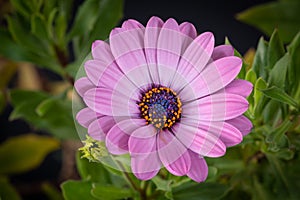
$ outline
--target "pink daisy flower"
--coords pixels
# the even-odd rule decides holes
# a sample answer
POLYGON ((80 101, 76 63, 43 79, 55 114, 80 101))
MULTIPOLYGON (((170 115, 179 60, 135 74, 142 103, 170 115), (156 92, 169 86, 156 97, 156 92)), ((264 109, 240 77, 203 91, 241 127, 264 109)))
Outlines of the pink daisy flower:
POLYGON ((214 35, 208 31, 197 36, 196 28, 190 23, 186 22, 179 25, 174 19, 168 19, 165 23, 159 17, 152 17, 145 27, 135 20, 128 20, 123 23, 121 28, 115 28, 110 32, 109 42, 101 41, 95 41, 92 46, 92 60, 89 60, 84 64, 86 75, 75 82, 75 88, 84 101, 87 107, 81 110, 77 115, 77 120, 80 124, 88 129, 88 134, 94 139, 104 141, 109 152, 114 155, 130 154, 131 160, 131 170, 139 179, 146 180, 155 176, 163 166, 171 173, 178 176, 186 175, 195 181, 200 182, 206 180, 208 169, 204 157, 219 157, 225 154, 226 148, 240 143, 244 135, 249 134, 253 124, 242 114, 249 108, 246 98, 252 91, 252 84, 246 81, 235 79, 241 68, 243 62, 240 58, 233 56, 233 48, 228 45, 214 46, 214 35))

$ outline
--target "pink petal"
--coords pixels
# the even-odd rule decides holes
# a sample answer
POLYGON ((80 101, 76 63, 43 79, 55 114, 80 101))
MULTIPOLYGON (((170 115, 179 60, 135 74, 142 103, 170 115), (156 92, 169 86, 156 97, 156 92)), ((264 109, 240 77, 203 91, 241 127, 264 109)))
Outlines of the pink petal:
POLYGON ((229 93, 237 94, 242 96, 245 97, 249 96, 251 94, 253 87, 252 83, 249 82, 245 80, 241 80, 238 79, 234 80, 229 84, 225 87, 225 91, 229 93))
POLYGON ((144 26, 142 24, 135 20, 131 19, 124 21, 122 25, 122 29, 123 28, 127 30, 138 29, 144 29, 144 26))
POLYGON ((126 74, 125 76, 120 70, 116 63, 113 63, 106 68, 105 68, 103 72, 99 78, 99 86, 109 88, 112 90, 115 90, 122 94, 131 98, 135 100, 139 100, 136 95, 137 93, 138 87, 133 84, 128 78, 126 74))
POLYGON ((102 117, 103 115, 100 114, 87 107, 83 109, 78 112, 76 116, 76 120, 77 120, 79 124, 86 128, 90 125, 90 123, 97 119, 98 118, 102 117))
POLYGON ((160 18, 156 17, 151 17, 147 24, 145 31, 144 43, 146 59, 148 64, 148 69, 152 79, 154 83, 159 83, 159 78, 157 60, 157 53, 156 51, 158 39, 160 33, 161 27, 162 27, 164 23, 160 18))
POLYGON ((242 115, 240 116, 239 116, 235 118, 228 120, 226 122, 236 127, 243 135, 244 136, 251 132, 251 130, 253 126, 251 121, 246 117, 242 115))
POLYGON ((216 122, 211 122, 204 121, 200 122, 199 128, 221 139, 224 144, 228 147, 233 146, 242 142, 243 136, 239 130, 235 127, 228 123, 222 121, 216 122))
POLYGON ((187 103, 182 106, 183 116, 194 119, 199 119, 205 121, 222 121, 232 119, 243 114, 248 108, 248 101, 244 98, 239 95, 231 94, 229 93, 219 92, 209 96, 187 103), (194 108, 198 107, 198 109, 194 108))
POLYGON ((222 141, 220 140, 218 136, 200 128, 199 129, 197 125, 191 124, 190 119, 181 119, 181 123, 173 128, 176 138, 185 145, 185 147, 203 156, 215 157, 219 157, 224 155, 226 151, 226 147, 222 141))
POLYGON ((215 47, 211 57, 212 57, 213 60, 217 60, 221 58, 230 56, 234 56, 234 48, 230 45, 221 45, 216 47, 215 47))
POLYGON ((89 60, 85 62, 84 66, 87 76, 92 83, 97 86, 99 86, 99 82, 101 79, 101 75, 102 77, 103 72, 107 66, 107 63, 101 60, 89 60))
POLYGON ((240 70, 242 65, 242 61, 240 58, 232 56, 233 57, 228 57, 222 58, 216 61, 209 64, 202 72, 199 76, 190 83, 188 89, 183 89, 180 93, 181 98, 182 96, 182 101, 188 101, 202 97, 213 93, 223 88, 231 82, 236 77, 240 70), (192 87, 194 96, 190 95, 189 87, 192 87))
POLYGON ((173 174, 179 176, 186 175, 189 170, 191 166, 191 160, 188 152, 186 148, 172 133, 167 130, 159 133, 157 140, 158 155, 159 155, 161 161, 168 171, 173 174))
POLYGON ((183 54, 177 68, 177 72, 173 79, 172 84, 178 91, 185 87, 190 82, 195 79, 195 77, 199 75, 199 73, 203 70, 210 59, 214 48, 214 37, 212 33, 208 32, 207 32, 200 35, 194 40, 191 43, 187 48, 183 54))
MULTIPOLYGON (((136 177, 142 180, 148 180, 152 178, 157 174, 160 169, 162 165, 162 164, 159 158, 157 151, 152 151, 152 152, 144 156, 145 155, 141 156, 135 155, 136 156, 131 156, 131 165, 132 171, 136 177)), ((156 144, 155 147, 153 148, 156 148, 156 144)))
POLYGON ((196 29, 193 24, 192 24, 188 22, 183 22, 183 23, 179 25, 180 32, 187 36, 186 38, 185 36, 182 44, 182 51, 183 53, 190 44, 193 40, 194 39, 197 37, 197 33, 196 29))
POLYGON ((187 175, 189 177, 193 180, 197 182, 201 182, 205 181, 208 175, 208 167, 206 162, 205 159, 192 151, 189 151, 189 153, 191 158, 192 164, 191 162, 191 167, 187 175))
POLYGON ((111 50, 115 58, 115 60, 118 65, 127 78, 133 82, 137 87, 152 83, 150 75, 149 75, 147 63, 144 52, 144 29, 138 26, 128 30, 128 28, 120 28, 111 30, 110 39, 111 50))
POLYGON ((144 120, 138 119, 126 119, 119 122, 112 127, 108 133, 106 139, 106 146, 109 152, 116 155, 125 154, 123 153, 128 153, 128 141, 131 134, 133 132, 137 129, 144 124, 144 120))
POLYGON ((81 97, 83 97, 83 94, 88 90, 92 88, 95 88, 95 86, 87 77, 83 77, 75 81, 74 86, 76 90, 81 97))
POLYGON ((107 66, 113 62, 114 58, 111 52, 109 44, 106 42, 101 40, 97 40, 93 42, 92 47, 92 57, 96 60, 100 60, 106 66, 107 66))
POLYGON ((182 43, 184 37, 186 37, 185 35, 180 32, 179 27, 177 23, 174 19, 170 18, 165 23, 161 29, 157 45, 157 62, 160 67, 158 68, 159 72, 160 80, 160 84, 165 86, 169 86, 171 81, 172 80, 178 64, 181 55, 182 43), (163 67, 160 66, 165 66, 163 67))
POLYGON ((140 112, 137 105, 135 101, 130 99, 130 98, 116 91, 113 91, 109 89, 105 88, 95 88, 87 91, 84 95, 83 99, 87 106, 96 112, 104 115, 115 116, 138 116, 140 112))
MULTIPOLYGON (((214 38, 213 34, 209 32, 205 32, 200 35, 194 40, 192 42, 188 47, 182 56, 184 61, 188 61, 187 62, 195 67, 199 73, 202 71, 211 57, 214 47, 214 38)), ((185 66, 180 63, 178 68, 184 68, 185 66)))
POLYGON ((129 151, 131 155, 135 155, 137 154, 140 156, 149 154, 151 151, 156 150, 155 148, 153 149, 154 146, 156 146, 156 140, 157 132, 158 132, 152 124, 149 125, 140 127, 133 131, 133 132, 130 137, 129 142, 129 151))
POLYGON ((105 140, 105 136, 112 127, 114 126, 115 122, 114 118, 110 116, 105 116, 93 121, 88 127, 88 133, 93 139, 102 141, 105 140))

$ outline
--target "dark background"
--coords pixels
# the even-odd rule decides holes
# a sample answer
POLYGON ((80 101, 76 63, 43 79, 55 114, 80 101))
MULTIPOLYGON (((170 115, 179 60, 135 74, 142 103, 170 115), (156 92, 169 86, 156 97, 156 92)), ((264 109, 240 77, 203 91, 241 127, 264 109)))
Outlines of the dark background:
POLYGON ((174 0, 127 0, 125 2, 124 19, 136 19, 145 25, 151 16, 155 15, 165 20, 171 17, 177 20, 178 24, 187 21, 193 23, 197 29, 198 34, 206 31, 210 31, 214 33, 216 41, 216 44, 223 44, 226 35, 229 38, 232 44, 240 53, 244 53, 251 47, 256 47, 259 37, 263 35, 261 32, 251 27, 236 20, 234 15, 255 5, 271 1, 269 0, 180 0, 182 1, 174 0))

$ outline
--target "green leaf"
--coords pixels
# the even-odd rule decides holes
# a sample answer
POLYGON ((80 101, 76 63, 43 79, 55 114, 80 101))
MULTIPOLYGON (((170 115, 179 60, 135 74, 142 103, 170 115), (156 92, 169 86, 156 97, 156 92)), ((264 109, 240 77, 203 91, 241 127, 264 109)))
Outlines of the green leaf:
POLYGON ((13 8, 15 8, 19 13, 28 18, 30 17, 31 11, 27 4, 26 5, 26 1, 20 0, 10 0, 11 5, 12 3, 13 8))
POLYGON ((9 32, 6 30, 0 28, 0 35, 1 41, 0 50, 0 54, 12 60, 19 61, 29 60, 30 55, 24 46, 21 46, 15 43, 11 37, 9 32))
POLYGON ((93 183, 92 195, 97 199, 113 200, 118 199, 123 199, 130 198, 136 196, 136 194, 131 190, 126 188, 122 188, 110 185, 94 184, 93 183))
POLYGON ((237 18, 241 21, 249 24, 256 27, 265 33, 270 36, 275 28, 277 27, 280 38, 285 42, 290 42, 299 30, 300 18, 299 12, 300 8, 300 1, 279 1, 277 2, 272 2, 256 6, 249 9, 237 15, 237 18))
POLYGON ((0 149, 0 157, 1 163, 0 170, 0 174, 12 174, 24 172, 33 169, 41 164, 47 154, 59 148, 59 143, 56 139, 44 136, 40 136, 32 134, 28 134, 20 136, 14 137, 7 140, 1 144, 0 149))
POLYGON ((67 15, 65 10, 60 10, 58 13, 58 15, 55 21, 55 25, 54 29, 57 40, 57 42, 58 46, 62 49, 66 48, 67 44, 66 36, 67 28, 67 15))
POLYGON ((158 176, 155 177, 150 180, 156 185, 156 189, 158 190, 167 191, 171 191, 172 187, 171 189, 171 185, 173 181, 171 180, 166 180, 162 179, 158 176))
POLYGON ((81 200, 85 199, 90 200, 96 200, 98 199, 91 195, 92 186, 92 182, 88 181, 79 181, 69 180, 65 182, 61 184, 61 186, 64 199, 69 200, 81 200))
POLYGON ((42 40, 48 40, 49 38, 47 27, 47 25, 44 16, 43 16, 39 14, 33 14, 31 17, 31 32, 36 36, 42 40))
POLYGON ((277 61, 274 67, 270 72, 269 77, 269 81, 268 81, 270 86, 276 86, 279 88, 284 88, 285 86, 286 76, 289 63, 290 59, 289 54, 285 54, 281 59, 277 61))
POLYGON ((0 177, 0 199, 3 200, 21 200, 21 198, 15 189, 9 182, 6 178, 2 177, 0 177))
POLYGON ((258 78, 254 86, 254 100, 255 104, 257 104, 261 98, 262 96, 261 90, 263 90, 267 88, 267 84, 265 80, 260 77, 261 78, 258 78))
POLYGON ((9 30, 15 41, 19 44, 23 46, 29 50, 37 53, 42 56, 48 55, 50 54, 48 50, 49 50, 47 46, 45 46, 45 43, 39 40, 30 33, 28 33, 29 29, 28 31, 25 26, 26 22, 22 21, 23 20, 18 17, 14 16, 15 17, 7 17, 8 27, 9 30), (43 49, 43 51, 39 50, 42 49, 43 49))
POLYGON ((71 30, 68 36, 69 39, 74 38, 72 37, 83 35, 88 33, 92 30, 100 12, 99 12, 101 8, 100 7, 101 0, 88 0, 90 1, 86 1, 80 6, 75 18, 75 20, 71 30))
POLYGON ((77 152, 76 157, 76 165, 79 173, 82 179, 89 180, 93 182, 95 182, 105 184, 111 183, 111 180, 110 175, 107 170, 103 167, 103 164, 94 162, 89 162, 87 159, 81 158, 81 156, 80 152, 77 152))
POLYGON ((26 61, 32 62, 41 67, 45 67, 59 74, 63 74, 63 71, 57 60, 57 59, 49 43, 44 40, 40 39, 36 37, 32 34, 30 32, 25 25, 28 23, 19 17, 13 16, 15 17, 7 17, 8 27, 11 34, 13 38, 16 42, 17 46, 24 55, 21 57, 26 61))
MULTIPOLYGON (((234 56, 236 56, 242 59, 243 63, 242 62, 242 67, 237 77, 241 79, 244 79, 246 75, 246 64, 245 64, 242 56, 234 47, 234 56)), ((226 45, 230 45, 233 46, 227 37, 225 39, 225 43, 226 45)))
POLYGON ((269 46, 267 54, 268 66, 271 70, 272 69, 276 62, 285 54, 285 50, 282 42, 279 37, 277 29, 275 29, 270 39, 269 46))
POLYGON ((251 69, 246 73, 246 75, 245 79, 249 81, 254 85, 256 83, 257 77, 255 72, 251 69))
MULTIPOLYGON (((293 94, 297 91, 297 86, 299 89, 299 85, 300 81, 298 75, 299 77, 300 71, 300 48, 300 31, 295 37, 291 43, 288 47, 288 53, 289 53, 291 58, 291 62, 288 69, 288 80, 289 86, 292 90, 293 94)), ((294 98, 299 99, 300 99, 300 94, 294 98)))
POLYGON ((280 151, 280 145, 283 141, 285 144, 286 139, 285 134, 290 128, 292 124, 290 120, 289 119, 285 119, 285 120, 280 126, 275 128, 272 132, 267 135, 266 140, 267 143, 271 143, 272 144, 270 150, 277 152, 279 149, 280 151))
POLYGON ((58 138, 63 139, 79 139, 76 131, 72 114, 72 106, 70 101, 62 98, 54 97, 42 92, 27 91, 17 90, 12 90, 11 93, 12 104, 14 107, 14 109, 10 116, 10 120, 21 118, 25 120, 33 125, 39 129, 46 130, 58 138))
POLYGON ((261 101, 263 100, 261 100, 263 95, 261 91, 263 89, 267 88, 267 84, 261 77, 259 78, 258 78, 254 86, 254 96, 253 94, 254 100, 254 111, 255 109, 255 112, 258 107, 260 110, 259 104, 263 103, 261 101))
POLYGON ((299 106, 296 100, 295 100, 286 93, 285 92, 284 90, 279 88, 275 86, 272 86, 272 87, 265 89, 260 90, 268 97, 277 101, 288 104, 296 108, 297 109, 299 109, 299 106))
POLYGON ((266 41, 265 41, 262 36, 259 41, 255 56, 253 62, 252 68, 258 77, 261 77, 266 78, 267 75, 265 70, 267 65, 267 57, 268 45, 266 41))
POLYGON ((86 39, 82 40, 81 41, 77 48, 78 50, 79 48, 80 55, 79 55, 75 58, 81 61, 85 58, 90 50, 92 42, 98 39, 105 40, 108 38, 110 32, 117 24, 121 19, 123 15, 123 0, 113 0, 115 1, 107 0, 102 0, 99 7, 100 7, 98 11, 98 17, 91 32, 86 37, 86 39))
POLYGON ((290 160, 294 158, 295 152, 289 149, 285 148, 284 149, 280 149, 277 153, 276 151, 276 155, 275 153, 276 157, 280 158, 278 159, 290 160))
POLYGON ((187 183, 175 188, 173 188, 173 196, 174 200, 188 200, 186 199, 193 200, 200 200, 198 199, 205 200, 212 200, 219 199, 226 193, 229 188, 228 186, 222 184, 216 183, 211 183, 205 182, 200 184, 194 183, 187 183))

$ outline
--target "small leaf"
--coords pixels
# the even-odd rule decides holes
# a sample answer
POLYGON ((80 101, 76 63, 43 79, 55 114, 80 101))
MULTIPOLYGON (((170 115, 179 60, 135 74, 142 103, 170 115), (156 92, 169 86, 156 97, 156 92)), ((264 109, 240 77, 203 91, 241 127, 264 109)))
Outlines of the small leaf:
POLYGON ((276 62, 285 54, 285 50, 282 42, 279 37, 277 29, 276 28, 271 36, 269 43, 269 46, 267 54, 268 66, 268 67, 272 69, 276 62))
POLYGON ((158 190, 167 191, 171 191, 171 186, 172 180, 166 180, 162 179, 158 176, 155 177, 151 179, 152 183, 153 181, 156 186, 157 191, 158 190))
POLYGON ((287 71, 290 59, 289 55, 287 54, 285 54, 281 59, 277 61, 274 67, 270 72, 269 77, 269 85, 272 86, 276 86, 280 88, 284 88, 285 87, 285 83, 287 71))
POLYGON ((61 184, 61 186, 64 199, 69 200, 81 200, 85 199, 90 200, 96 200, 98 199, 91 195, 92 186, 92 182, 88 181, 79 181, 69 180, 65 182, 61 184))
POLYGON ((254 115, 258 117, 261 117, 261 113, 264 108, 264 107, 268 102, 269 99, 264 98, 263 94, 262 94, 261 90, 267 88, 267 84, 262 77, 258 78, 254 86, 254 92, 253 96, 254 100, 254 105, 253 109, 254 111, 254 115))
POLYGON ((124 188, 122 188, 110 185, 105 185, 107 186, 100 184, 93 184, 92 195, 97 199, 103 199, 110 200, 123 199, 130 198, 136 196, 136 195, 132 190, 124 188))
POLYGON ((255 72, 251 69, 246 73, 246 75, 245 79, 249 81, 254 85, 256 83, 257 77, 255 72))
POLYGON ((279 1, 277 2, 272 2, 256 6, 249 9, 239 14, 238 14, 237 18, 242 21, 258 28, 271 37, 272 31, 277 27, 280 38, 282 38, 283 42, 290 42, 299 30, 300 18, 299 12, 300 8, 300 1, 279 1))
POLYGON ((261 37, 259 41, 258 45, 254 59, 253 63, 252 68, 258 77, 261 77, 266 78, 267 75, 265 69, 266 71, 267 61, 267 57, 268 45, 266 41, 261 37))
POLYGON ((21 198, 14 187, 12 186, 6 178, 2 177, 0 177, 0 199, 3 200, 21 200, 21 198))
POLYGON ((261 90, 264 94, 265 95, 270 98, 278 101, 284 103, 288 104, 296 108, 297 109, 299 109, 299 106, 297 102, 291 97, 287 94, 286 94, 284 90, 279 88, 275 86, 272 86, 272 87, 265 89, 261 89, 261 90))
POLYGON ((1 144, 0 149, 0 159, 2 164, 0 166, 0 174, 12 174, 24 172, 33 169, 41 164, 47 154, 59 148, 59 141, 55 139, 48 137, 44 136, 40 136, 33 134, 27 134, 25 135, 19 136, 11 138, 1 144))

